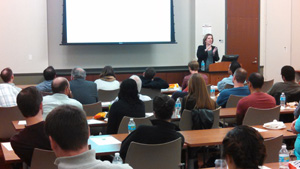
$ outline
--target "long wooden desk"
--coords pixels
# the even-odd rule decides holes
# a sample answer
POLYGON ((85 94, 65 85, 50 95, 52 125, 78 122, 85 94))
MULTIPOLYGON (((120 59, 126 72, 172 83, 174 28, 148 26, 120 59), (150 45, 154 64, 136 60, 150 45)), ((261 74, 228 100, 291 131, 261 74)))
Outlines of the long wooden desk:
MULTIPOLYGON (((279 169, 279 162, 275 162, 273 163, 266 163, 263 165, 272 169, 279 169)), ((212 168, 203 168, 206 169, 215 169, 215 167, 210 167, 212 168)))

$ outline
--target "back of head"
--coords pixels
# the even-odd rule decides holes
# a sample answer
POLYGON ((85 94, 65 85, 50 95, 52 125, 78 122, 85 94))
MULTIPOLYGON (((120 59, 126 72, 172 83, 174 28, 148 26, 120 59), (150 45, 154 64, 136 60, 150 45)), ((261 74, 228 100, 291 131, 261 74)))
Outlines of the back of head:
POLYGON ((246 70, 242 68, 238 68, 238 70, 237 68, 234 74, 235 78, 238 83, 244 83, 247 77, 247 71, 246 70))
POLYGON ((102 71, 100 75, 100 78, 107 76, 111 76, 115 77, 115 74, 113 69, 112 66, 108 65, 109 66, 105 66, 102 71))
POLYGON ((195 71, 198 71, 199 69, 199 65, 198 61, 192 60, 194 61, 190 61, 188 64, 188 66, 191 70, 195 71))
POLYGON ((138 93, 140 93, 142 86, 142 82, 139 76, 135 75, 130 76, 130 79, 133 79, 136 83, 138 91, 138 93))
POLYGON ((236 70, 236 69, 241 68, 241 65, 238 63, 240 62, 234 61, 231 63, 229 68, 232 73, 232 76, 236 70))
POLYGON ((32 86, 30 86, 20 91, 20 92, 17 96, 17 103, 18 107, 22 113, 24 117, 33 117, 37 115, 40 109, 40 106, 43 99, 42 94, 38 91, 36 87, 32 86))
POLYGON ((148 68, 145 70, 145 72, 144 76, 146 79, 150 79, 149 80, 154 78, 155 74, 156 74, 156 70, 155 72, 154 68, 150 68, 152 67, 148 68))
POLYGON ((58 107, 57 107, 50 112, 47 117, 45 121, 45 130, 47 135, 52 137, 53 140, 59 145, 61 149, 68 151, 75 151, 80 149, 87 145, 89 135, 88 126, 85 113, 80 109, 74 106, 68 105, 63 105, 58 107))
POLYGON ((43 72, 44 79, 47 80, 53 80, 54 79, 56 75, 56 71, 55 70, 52 66, 48 66, 43 72))
POLYGON ((7 83, 10 81, 13 75, 13 74, 12 70, 8 67, 6 68, 4 68, 1 72, 1 77, 4 82, 7 83))
POLYGON ((167 120, 171 119, 171 117, 173 113, 175 105, 175 101, 173 99, 166 95, 161 95, 163 96, 156 96, 153 100, 153 109, 155 113, 156 118, 162 120, 167 120))
POLYGON ((63 77, 59 77, 55 78, 52 82, 52 89, 53 93, 64 93, 65 90, 68 86, 69 88, 69 83, 67 79, 63 77))
POLYGON ((263 75, 262 75, 259 73, 253 73, 249 76, 248 80, 251 84, 254 89, 258 89, 262 88, 262 87, 264 83, 264 79, 263 75))
POLYGON ((118 96, 120 100, 123 100, 130 104, 134 104, 140 101, 139 99, 137 86, 136 82, 132 79, 127 79, 123 81, 120 86, 120 90, 118 96))
POLYGON ((295 71, 293 67, 288 65, 287 65, 283 67, 282 67, 281 71, 281 75, 285 78, 286 81, 294 81, 295 79, 295 71))
POLYGON ((72 69, 71 74, 72 78, 75 79, 85 79, 86 77, 86 71, 83 69, 79 67, 76 67, 72 69))
POLYGON ((252 128, 247 126, 242 126, 242 125, 236 127, 227 133, 227 134, 223 140, 223 157, 232 157, 233 160, 237 168, 247 168, 256 169, 263 164, 266 154, 266 150, 263 137, 259 134, 259 132, 252 128))

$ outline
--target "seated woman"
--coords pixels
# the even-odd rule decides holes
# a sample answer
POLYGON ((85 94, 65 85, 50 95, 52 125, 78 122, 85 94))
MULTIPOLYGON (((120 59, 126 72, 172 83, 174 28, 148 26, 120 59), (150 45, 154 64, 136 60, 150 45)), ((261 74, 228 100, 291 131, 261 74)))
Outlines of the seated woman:
POLYGON ((184 142, 184 138, 180 133, 176 131, 176 125, 174 125, 171 121, 171 117, 173 113, 175 104, 174 100, 168 96, 164 95, 160 96, 156 96, 153 101, 153 105, 154 113, 156 120, 152 120, 152 122, 153 126, 149 126, 143 125, 140 126, 134 131, 129 135, 125 139, 122 143, 120 151, 121 156, 125 161, 126 154, 130 144, 132 141, 140 143, 149 144, 157 144, 169 142, 181 137, 182 145, 184 142))
POLYGON ((259 134, 259 132, 254 129, 250 127, 241 125, 236 127, 227 133, 227 134, 223 140, 223 156, 226 160, 229 169, 258 169, 258 166, 262 166, 264 162, 266 155, 266 150, 263 137, 259 134))
POLYGON ((184 109, 190 110, 195 109, 207 109, 212 110, 216 109, 216 105, 215 101, 211 99, 207 90, 206 84, 204 80, 200 74, 193 74, 189 80, 188 84, 189 92, 188 90, 188 95, 183 98, 182 101, 181 106, 182 104, 181 113, 182 113, 184 109))
POLYGON ((113 68, 110 66, 105 66, 103 69, 101 74, 100 75, 100 79, 95 80, 95 82, 97 85, 97 90, 101 89, 104 90, 114 90, 119 89, 120 85, 120 82, 116 80, 115 74, 113 68))
POLYGON ((120 123, 122 120, 124 116, 133 117, 145 117, 145 106, 143 102, 139 99, 137 85, 135 81, 131 79, 126 79, 121 83, 120 90, 118 96, 119 99, 111 105, 108 116, 107 130, 107 134, 116 134, 118 130, 120 123))

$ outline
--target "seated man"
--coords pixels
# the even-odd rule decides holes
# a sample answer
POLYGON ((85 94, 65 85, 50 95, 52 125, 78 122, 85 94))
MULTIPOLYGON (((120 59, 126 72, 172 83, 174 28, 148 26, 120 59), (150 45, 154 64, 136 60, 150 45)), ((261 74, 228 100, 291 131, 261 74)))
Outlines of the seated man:
MULTIPOLYGON (((192 62, 191 60, 188 64, 188 66, 190 74, 184 77, 182 84, 182 90, 185 90, 186 89, 188 85, 188 81, 192 75, 192 74, 199 73, 198 71, 199 69, 199 65, 198 61, 194 60, 192 62)), ((205 81, 206 85, 208 85, 208 77, 204 74, 200 73, 202 77, 205 81)))
POLYGON ((242 68, 238 68, 235 72, 233 78, 234 88, 229 89, 225 89, 221 92, 220 93, 217 99, 217 103, 219 106, 226 107, 227 102, 230 95, 244 96, 248 96, 250 93, 248 86, 244 86, 244 81, 245 81, 247 76, 247 72, 246 70, 242 68))
POLYGON ((49 139, 44 130, 44 124, 42 113, 43 113, 42 104, 43 99, 41 94, 35 87, 31 86, 24 89, 18 94, 17 99, 18 107, 26 120, 26 127, 22 131, 10 138, 12 148, 13 148, 15 153, 19 156, 21 160, 31 167, 31 161, 34 149, 35 148, 51 150, 49 139))
POLYGON ((4 82, 0 84, 0 107, 12 107, 17 105, 16 100, 16 98, 21 89, 15 86, 13 82, 14 78, 14 76, 11 69, 10 68, 6 68, 1 71, 1 77, 4 82))
POLYGON ((47 116, 46 121, 45 128, 46 132, 49 137, 52 148, 57 158, 55 162, 59 169, 69 169, 73 168, 80 169, 97 169, 95 168, 104 169, 131 169, 130 165, 124 164, 112 164, 108 161, 104 161, 96 160, 96 155, 95 150, 89 150, 88 144, 89 132, 89 128, 87 122, 85 113, 80 109, 76 107, 68 105, 63 105, 56 108, 47 116))
POLYGON ((71 77, 72 81, 70 81, 70 88, 72 92, 73 98, 77 100, 82 104, 89 104, 96 103, 98 100, 97 86, 96 83, 89 81, 85 80, 86 76, 86 73, 84 69, 77 67, 73 69, 71 73, 71 77))
POLYGON ((152 68, 147 68, 143 74, 143 76, 139 76, 142 81, 142 87, 144 88, 161 89, 168 88, 169 86, 169 84, 164 80, 158 77, 154 77, 156 73, 156 71, 152 68))
POLYGON ((276 102, 274 98, 268 94, 261 92, 261 87, 263 86, 264 82, 264 76, 259 73, 252 73, 249 77, 248 82, 248 86, 250 90, 251 93, 252 94, 243 98, 238 102, 237 109, 237 125, 241 125, 245 115, 249 107, 265 109, 272 108, 276 106, 276 102))
POLYGON ((71 98, 68 98, 72 96, 69 83, 67 79, 63 77, 58 77, 54 79, 52 83, 52 87, 53 95, 44 96, 43 107, 43 112, 44 110, 43 117, 45 119, 49 112, 53 110, 56 107, 60 105, 66 104, 75 106, 81 109, 83 109, 82 104, 76 100, 71 98))
POLYGON ((1 73, 1 77, 4 83, 11 85, 13 87, 19 92, 21 91, 21 88, 20 88, 14 85, 16 84, 12 83, 14 82, 14 75, 11 69, 10 68, 6 68, 2 70, 1 73))
POLYGON ((144 125, 140 126, 134 131, 129 135, 125 139, 122 143, 120 153, 121 157, 125 160, 126 154, 130 144, 132 141, 140 143, 149 144, 156 144, 165 143, 174 140, 178 138, 182 138, 182 143, 184 143, 184 138, 180 133, 175 130, 176 126, 172 123, 171 122, 171 117, 173 113, 175 104, 174 100, 169 97, 165 95, 161 96, 156 96, 153 101, 153 105, 154 113, 156 120, 152 120, 152 122, 153 126, 148 126, 144 125))
POLYGON ((43 72, 44 79, 45 79, 44 81, 40 83, 36 86, 39 91, 44 92, 52 92, 52 90, 51 85, 53 80, 56 76, 56 72, 54 68, 52 66, 48 66, 43 72))
POLYGON ((228 74, 230 74, 230 76, 226 78, 224 78, 220 81, 219 81, 217 85, 218 87, 219 92, 221 92, 223 90, 226 85, 227 84, 234 85, 232 79, 233 79, 233 75, 236 69, 240 68, 242 66, 236 61, 234 61, 229 65, 228 74))

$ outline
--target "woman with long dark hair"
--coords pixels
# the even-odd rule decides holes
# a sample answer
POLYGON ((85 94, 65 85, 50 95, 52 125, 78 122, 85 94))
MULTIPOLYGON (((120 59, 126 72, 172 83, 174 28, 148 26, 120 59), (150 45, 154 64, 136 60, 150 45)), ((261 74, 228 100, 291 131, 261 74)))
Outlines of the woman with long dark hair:
POLYGON ((105 66, 102 71, 100 75, 100 79, 95 80, 95 82, 97 85, 97 90, 101 89, 104 90, 114 90, 119 89, 120 85, 120 82, 116 80, 115 74, 113 68, 110 66, 105 66))

